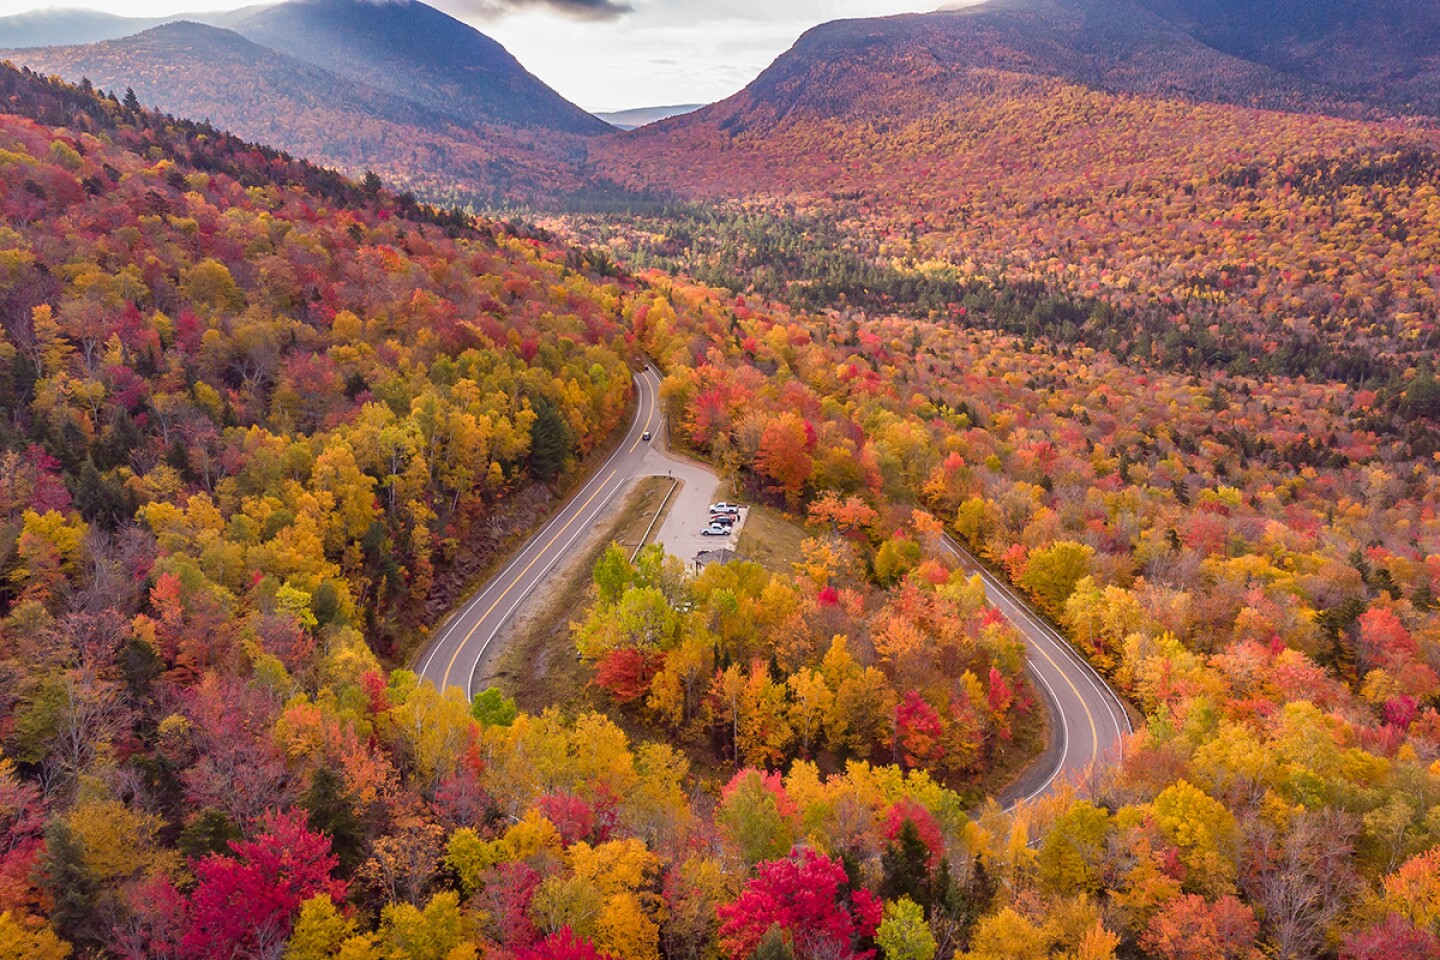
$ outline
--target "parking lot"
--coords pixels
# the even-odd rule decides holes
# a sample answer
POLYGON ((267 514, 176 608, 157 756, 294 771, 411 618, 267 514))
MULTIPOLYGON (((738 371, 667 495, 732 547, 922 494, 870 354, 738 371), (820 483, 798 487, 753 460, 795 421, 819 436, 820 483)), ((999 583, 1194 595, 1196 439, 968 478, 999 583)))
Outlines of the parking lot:
POLYGON ((748 514, 748 507, 730 503, 732 510, 719 514, 729 520, 717 521, 713 506, 695 513, 695 521, 698 527, 696 532, 702 543, 701 550, 711 550, 723 548, 734 549, 738 541, 738 536, 748 514), (727 533, 717 534, 716 529, 728 529, 727 533))
POLYGON ((719 499, 720 483, 718 476, 704 464, 671 456, 657 445, 651 449, 646 460, 646 468, 651 475, 671 478, 682 483, 652 540, 663 545, 667 552, 689 564, 701 552, 723 549, 735 550, 739 530, 743 527, 747 511, 742 509, 734 530, 727 536, 702 536, 700 531, 707 526, 710 505, 719 499))
POLYGON ((666 519, 663 543, 667 552, 683 560, 687 565, 695 561, 699 554, 722 550, 735 551, 740 533, 749 510, 741 507, 729 532, 720 536, 703 533, 710 525, 710 498, 702 496, 682 497, 671 509, 666 519))

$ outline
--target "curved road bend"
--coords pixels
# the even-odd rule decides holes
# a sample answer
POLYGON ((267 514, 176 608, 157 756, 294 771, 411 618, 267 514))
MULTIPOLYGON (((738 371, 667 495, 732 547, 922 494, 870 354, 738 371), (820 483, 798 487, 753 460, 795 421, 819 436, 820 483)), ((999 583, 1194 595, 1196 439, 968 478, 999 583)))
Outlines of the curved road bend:
POLYGON ((417 674, 433 682, 440 691, 455 685, 471 698, 474 672, 490 643, 521 603, 550 570, 595 525, 612 499, 633 479, 648 473, 640 467, 649 451, 642 434, 658 430, 661 416, 658 407, 659 377, 652 368, 634 376, 638 399, 636 417, 618 447, 562 509, 522 546, 518 553, 434 633, 429 647, 418 661, 417 674))
MULTIPOLYGON (((473 695, 473 675, 492 640, 546 573, 599 521, 605 508, 631 480, 652 474, 654 466, 645 463, 650 447, 642 439, 646 430, 657 434, 661 426, 658 398, 659 376, 652 368, 635 376, 638 400, 636 416, 619 446, 555 517, 545 524, 496 575, 437 630, 429 647, 419 660, 417 672, 441 689, 456 685, 469 697, 473 695)), ((1114 759, 1121 738, 1132 730, 1124 705, 1095 670, 1009 588, 948 536, 945 543, 965 570, 981 575, 989 600, 1019 629, 1030 653, 1029 666, 1052 711, 1052 741, 1045 757, 1021 779, 1019 803, 1042 795, 1059 780, 1080 776, 1090 765, 1114 759)))
POLYGON ((1013 803, 1021 803, 1044 794, 1061 781, 1078 779, 1089 767, 1117 760, 1122 739, 1134 730, 1123 702, 1093 667, 1073 647, 1006 584, 988 570, 947 534, 943 542, 966 572, 980 575, 989 601, 1019 630, 1029 654, 1027 667, 1049 705, 1052 725, 1051 742, 1043 756, 1011 791, 1013 803))

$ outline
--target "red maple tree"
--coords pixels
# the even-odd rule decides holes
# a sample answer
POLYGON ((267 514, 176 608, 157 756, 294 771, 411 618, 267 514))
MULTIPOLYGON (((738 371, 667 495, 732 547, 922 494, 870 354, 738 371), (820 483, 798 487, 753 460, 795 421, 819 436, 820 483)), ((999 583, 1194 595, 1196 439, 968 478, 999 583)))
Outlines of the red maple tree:
POLYGON ((870 960, 875 950, 861 948, 858 942, 873 935, 881 919, 882 903, 867 889, 852 890, 842 864, 810 849, 804 849, 796 856, 761 864, 757 873, 734 902, 719 908, 720 938, 726 956, 737 959, 751 956, 771 927, 780 927, 791 943, 797 960, 825 957, 835 960, 870 960))
POLYGON ((208 855, 193 866, 199 884, 184 904, 186 919, 181 945, 182 956, 196 960, 217 960, 239 956, 261 956, 287 938, 302 902, 324 893, 339 903, 346 895, 346 884, 331 877, 339 858, 331 853, 329 838, 308 830, 304 811, 294 810, 283 813, 271 812, 262 819, 262 832, 255 840, 231 842, 234 856, 208 855))

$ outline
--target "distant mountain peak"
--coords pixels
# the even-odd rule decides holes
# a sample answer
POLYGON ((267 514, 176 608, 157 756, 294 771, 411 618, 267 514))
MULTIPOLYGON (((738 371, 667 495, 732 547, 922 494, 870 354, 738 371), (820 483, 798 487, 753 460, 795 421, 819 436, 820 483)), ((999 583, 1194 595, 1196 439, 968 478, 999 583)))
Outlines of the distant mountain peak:
POLYGON ((421 104, 467 125, 495 123, 581 134, 603 133, 609 126, 567 100, 527 71, 500 43, 451 16, 417 0, 290 0, 271 6, 256 6, 236 13, 227 25, 255 42, 421 104))
POLYGON ((272 112, 274 122, 283 124, 292 105, 326 104, 338 110, 412 123, 440 125, 439 117, 382 91, 341 78, 317 66, 260 45, 234 31, 186 18, 155 25, 129 36, 93 44, 17 51, 14 59, 43 71, 75 80, 84 75, 103 88, 133 87, 144 102, 181 115, 200 117, 229 116, 247 137, 290 146, 268 130, 252 129, 238 119, 248 112, 272 112))
POLYGON ((637 108, 615 111, 604 111, 596 112, 596 116, 622 130, 629 130, 674 117, 691 113, 702 108, 706 104, 678 104, 637 108))
POLYGON ((417 0, 290 0, 284 3, 171 20, 101 43, 14 50, 7 56, 36 70, 78 82, 83 76, 104 90, 134 89, 141 102, 177 116, 205 119, 250 139, 356 174, 370 170, 423 196, 452 203, 512 202, 555 190, 578 190, 583 180, 573 158, 583 155, 583 136, 614 129, 570 103, 529 73, 495 41, 417 0))
POLYGON ((280 3, 260 4, 224 13, 186 15, 181 18, 127 18, 80 10, 55 10, 0 18, 0 48, 71 47, 132 37, 155 26, 187 21, 196 25, 227 29, 259 45, 416 104, 465 128, 499 126, 586 135, 605 133, 611 126, 570 102, 525 69, 499 42, 420 0, 286 0, 280 3))
POLYGON ((37 10, 0 18, 0 46, 13 49, 96 43, 132 35, 157 24, 164 22, 164 18, 135 18, 119 16, 89 9, 73 8, 56 8, 37 10))
MULTIPOLYGON (((227 42, 239 47, 259 47, 257 45, 231 30, 190 19, 177 19, 155 25, 138 32, 131 36, 136 37, 144 36, 204 39, 215 42, 227 42)), ((129 38, 117 38, 121 41, 129 38)))
MULTIPOLYGON (((1314 0, 1318 8, 1291 25, 1255 0, 992 0, 925 13, 835 21, 813 27, 739 94, 671 123, 714 125, 727 132, 763 128, 797 113, 831 117, 909 113, 957 96, 977 69, 1059 79, 1111 92, 1282 109, 1371 116, 1392 111, 1440 114, 1440 25, 1440 4, 1425 0, 1314 0), (1403 27, 1412 7, 1414 29, 1435 40, 1418 53, 1403 27), (1368 62, 1389 66, 1390 70, 1366 71, 1368 62), (1368 16, 1383 26, 1360 23, 1368 16)), ((1300 0, 1275 0, 1284 8, 1308 6, 1300 0)))

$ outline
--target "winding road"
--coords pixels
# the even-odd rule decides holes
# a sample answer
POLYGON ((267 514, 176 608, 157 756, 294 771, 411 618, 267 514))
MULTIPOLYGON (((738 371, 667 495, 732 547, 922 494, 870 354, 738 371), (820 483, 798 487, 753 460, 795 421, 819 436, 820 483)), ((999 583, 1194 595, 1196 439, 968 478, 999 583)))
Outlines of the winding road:
POLYGON ((658 430, 660 423, 658 400, 659 376, 650 368, 634 376, 638 400, 635 418, 619 445, 588 481, 484 586, 437 629, 427 650, 418 660, 417 673, 442 690, 457 685, 470 699, 475 671, 491 642, 525 599, 543 579, 552 566, 566 555, 604 515, 605 508, 632 480, 649 474, 643 465, 650 447, 643 439, 644 432, 658 430))
MULTIPOLYGON (((638 401, 635 418, 619 445, 592 476, 489 582, 437 629, 430 645, 418 661, 417 672, 443 690, 454 685, 472 697, 474 675, 488 647, 516 610, 552 568, 601 520, 608 505, 631 481, 654 474, 664 460, 653 457, 642 435, 661 431, 657 373, 649 368, 635 376, 638 401)), ((1047 704, 1051 721, 1051 739, 1040 759, 1007 792, 1006 798, 1017 804, 1041 796, 1061 782, 1078 780, 1090 766, 1112 762, 1131 726, 1125 705, 1094 669, 1020 597, 949 536, 944 542, 964 570, 981 576, 989 600, 1019 630, 1029 651, 1029 670, 1047 704)))
POLYGON ((1051 738, 1042 757, 1007 790, 1006 798, 1017 804, 1040 796, 1062 781, 1076 782, 1088 768, 1117 760, 1123 737, 1134 731, 1125 704, 1096 670, 1022 598, 947 534, 943 541, 964 571, 980 575, 989 601, 1018 629, 1028 649, 1027 669, 1048 706, 1051 723, 1051 738))

